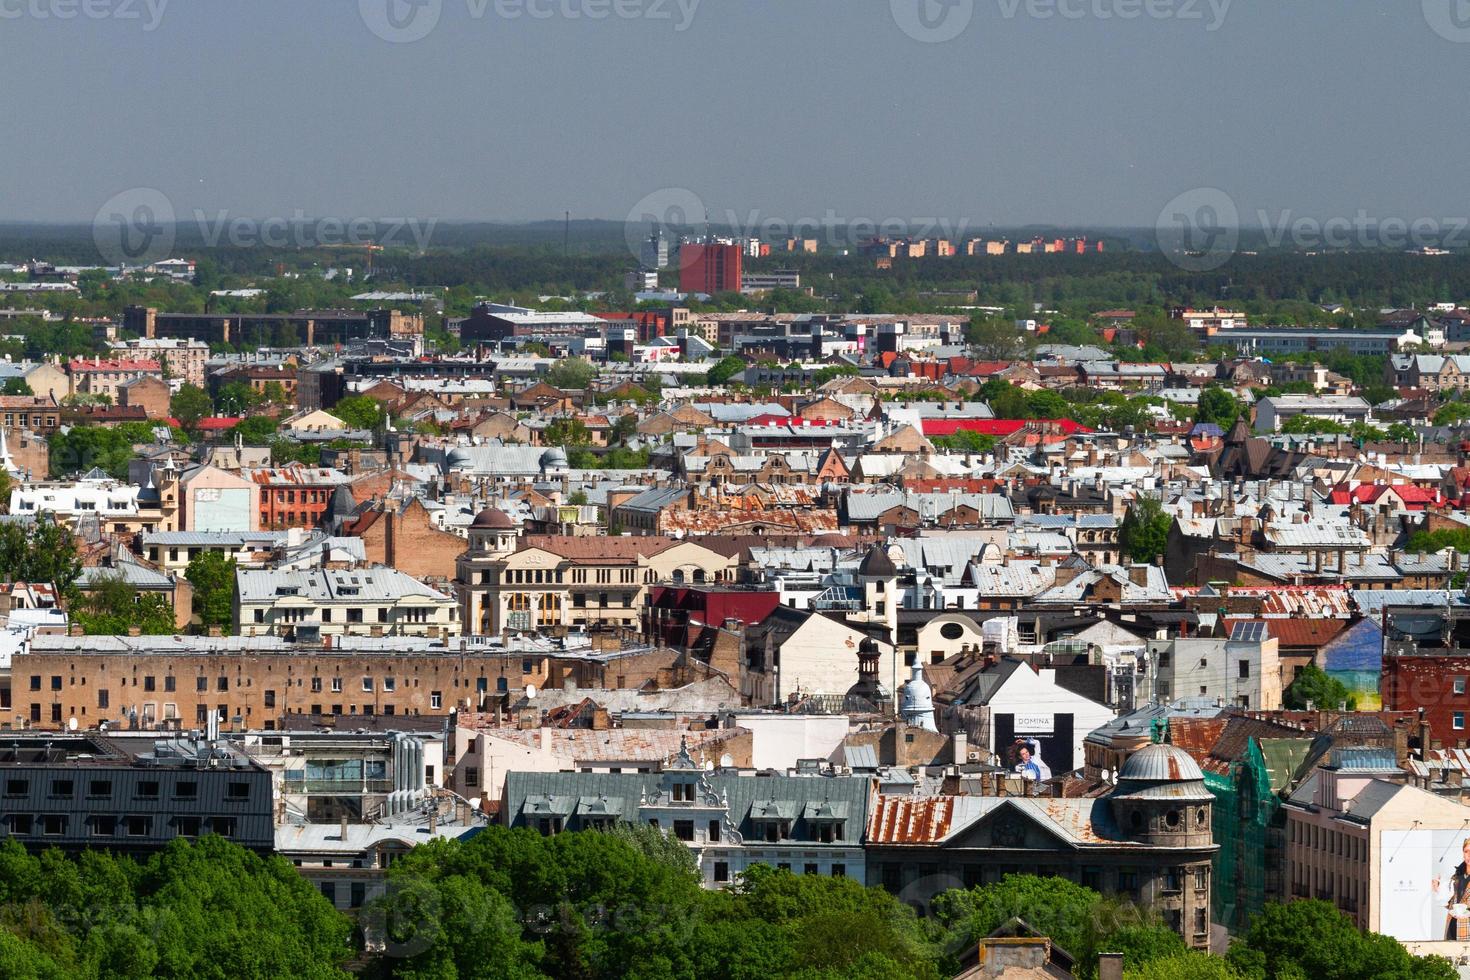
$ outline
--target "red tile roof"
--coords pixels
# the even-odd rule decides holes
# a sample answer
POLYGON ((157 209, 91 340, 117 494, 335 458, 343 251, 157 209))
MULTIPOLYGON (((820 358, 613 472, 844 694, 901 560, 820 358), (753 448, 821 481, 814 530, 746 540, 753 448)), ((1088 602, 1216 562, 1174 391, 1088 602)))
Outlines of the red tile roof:
POLYGON ((868 839, 874 843, 926 843, 938 841, 948 833, 953 816, 954 798, 946 796, 924 797, 878 795, 869 816, 868 839))

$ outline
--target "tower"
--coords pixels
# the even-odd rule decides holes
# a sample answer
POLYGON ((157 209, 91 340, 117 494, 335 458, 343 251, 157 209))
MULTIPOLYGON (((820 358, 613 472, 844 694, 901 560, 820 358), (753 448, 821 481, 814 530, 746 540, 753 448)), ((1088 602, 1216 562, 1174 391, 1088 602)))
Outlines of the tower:
POLYGON ((906 724, 934 732, 938 730, 935 721, 932 691, 923 674, 923 667, 916 662, 912 668, 911 678, 903 687, 900 703, 900 714, 906 724))

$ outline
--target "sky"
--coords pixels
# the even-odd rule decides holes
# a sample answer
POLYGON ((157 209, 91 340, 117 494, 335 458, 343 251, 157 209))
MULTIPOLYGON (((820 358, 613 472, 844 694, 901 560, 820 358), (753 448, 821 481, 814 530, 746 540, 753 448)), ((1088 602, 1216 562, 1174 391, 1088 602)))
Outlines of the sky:
POLYGON ((1462 0, 698 0, 0 0, 0 221, 91 221, 116 196, 156 195, 180 218, 323 216, 430 221, 624 217, 667 200, 698 202, 718 219, 862 222, 931 218, 970 228, 1044 222, 1069 227, 1150 227, 1179 195, 1221 192, 1245 222, 1301 216, 1447 221, 1470 212, 1462 164, 1470 153, 1463 94, 1470 53, 1470 19, 1456 19, 1462 0))

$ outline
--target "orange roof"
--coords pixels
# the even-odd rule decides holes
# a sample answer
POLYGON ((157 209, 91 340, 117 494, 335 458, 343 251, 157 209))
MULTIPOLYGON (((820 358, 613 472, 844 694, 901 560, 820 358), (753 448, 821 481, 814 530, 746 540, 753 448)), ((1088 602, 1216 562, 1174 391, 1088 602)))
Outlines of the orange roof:
POLYGON ((931 843, 941 839, 949 832, 954 810, 954 798, 946 796, 924 797, 878 795, 870 812, 868 838, 871 843, 931 843))

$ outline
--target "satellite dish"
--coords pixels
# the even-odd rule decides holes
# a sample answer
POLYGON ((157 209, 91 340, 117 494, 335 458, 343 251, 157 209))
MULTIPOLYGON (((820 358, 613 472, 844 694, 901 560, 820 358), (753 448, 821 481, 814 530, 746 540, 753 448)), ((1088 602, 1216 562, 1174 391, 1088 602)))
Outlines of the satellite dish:
POLYGON ((528 699, 533 699, 536 697, 537 691, 534 684, 528 684, 525 688, 525 697, 528 699))
POLYGON ((724 768, 731 768, 735 765, 733 758, 730 754, 726 753, 721 755, 719 765, 724 768))
POLYGON ((79 724, 78 720, 75 716, 69 717, 68 726, 68 730, 74 732, 78 730, 79 724))

